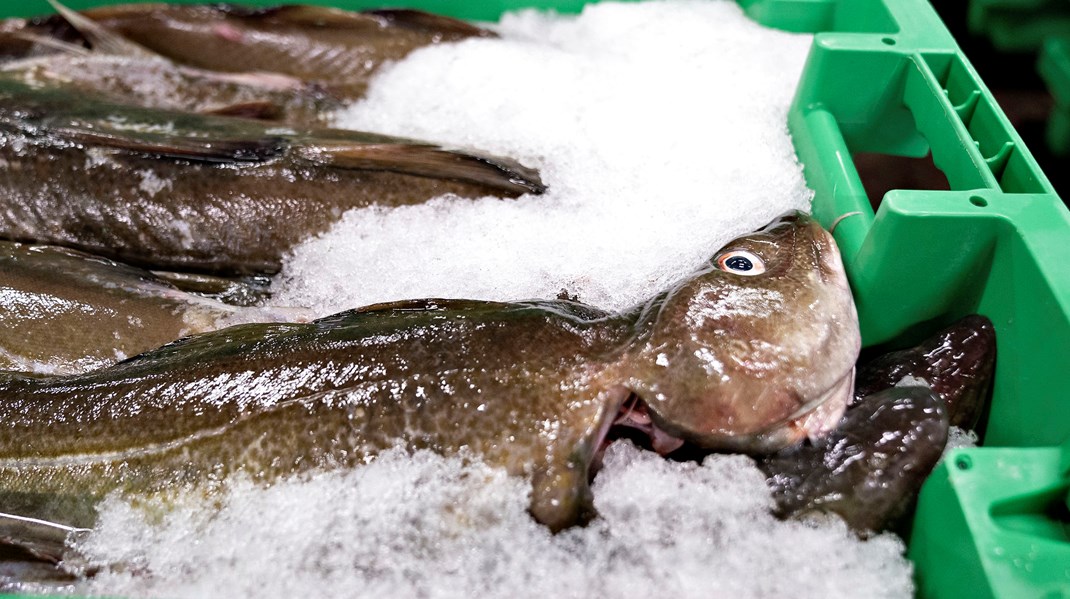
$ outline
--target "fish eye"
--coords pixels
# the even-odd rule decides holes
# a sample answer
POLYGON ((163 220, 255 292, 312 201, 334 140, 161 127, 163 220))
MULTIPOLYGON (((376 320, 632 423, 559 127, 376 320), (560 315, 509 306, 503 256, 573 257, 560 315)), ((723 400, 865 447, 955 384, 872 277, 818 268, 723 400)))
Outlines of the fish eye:
POLYGON ((745 276, 752 276, 761 274, 765 272, 765 265, 763 260, 753 253, 743 250, 733 250, 720 255, 716 260, 717 266, 723 271, 745 276))

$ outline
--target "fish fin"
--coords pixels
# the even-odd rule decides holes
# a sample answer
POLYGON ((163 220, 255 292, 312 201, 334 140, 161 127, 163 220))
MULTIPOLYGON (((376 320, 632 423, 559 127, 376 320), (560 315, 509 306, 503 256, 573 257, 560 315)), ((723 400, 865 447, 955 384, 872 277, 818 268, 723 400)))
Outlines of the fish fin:
POLYGON ((105 121, 72 121, 49 129, 50 134, 88 146, 175 159, 215 163, 251 163, 264 162, 282 154, 286 146, 285 140, 279 137, 223 138, 207 138, 202 136, 138 131, 133 131, 115 126, 105 121))
POLYGON ((66 549, 67 540, 71 535, 84 534, 87 530, 49 521, 0 512, 0 543, 21 548, 37 559, 48 562, 57 563, 63 559, 66 549))
POLYGON ((413 9, 377 9, 364 12, 383 19, 393 26, 463 37, 498 37, 495 33, 489 30, 478 27, 462 20, 413 9))
POLYGON ((445 310, 460 311, 470 311, 482 309, 498 309, 508 304, 498 302, 477 300, 455 299, 412 299, 374 304, 333 314, 313 321, 313 323, 322 326, 352 325, 357 319, 367 316, 378 316, 388 312, 392 312, 399 316, 406 315, 417 315, 445 310))
POLYGON ((299 149, 301 156, 308 161, 328 166, 353 169, 381 170, 477 183, 511 193, 530 193, 541 194, 546 188, 535 169, 525 167, 512 160, 483 156, 468 152, 452 151, 433 145, 413 143, 384 143, 356 144, 326 142, 307 146, 299 149))
POLYGON ((65 6, 56 0, 47 0, 62 18, 66 21, 89 42, 93 51, 101 53, 121 56, 161 58, 158 54, 142 46, 103 26, 91 19, 65 6))
POLYGON ((9 34, 13 38, 51 48, 67 54, 83 56, 91 54, 91 51, 81 45, 50 37, 36 34, 26 31, 17 31, 9 34))
POLYGON ((535 520, 546 526, 555 533, 575 525, 584 525, 597 515, 593 501, 593 496, 589 484, 587 467, 569 464, 562 467, 551 465, 536 471, 532 477, 532 492, 529 510, 535 520))
POLYGON ((278 120, 281 116, 282 112, 279 106, 269 101, 264 100, 260 101, 253 101, 234 104, 219 107, 207 110, 201 111, 202 114, 246 118, 261 120, 278 120))

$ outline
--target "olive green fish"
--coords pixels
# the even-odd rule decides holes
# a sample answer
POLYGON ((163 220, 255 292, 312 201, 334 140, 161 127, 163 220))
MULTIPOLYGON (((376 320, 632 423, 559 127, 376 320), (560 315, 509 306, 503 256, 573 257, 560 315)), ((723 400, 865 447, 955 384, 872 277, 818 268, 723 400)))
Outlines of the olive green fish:
POLYGON ((75 374, 110 365, 123 359, 158 347, 190 334, 202 333, 238 323, 311 321, 309 311, 295 309, 237 307, 185 292, 145 271, 62 247, 31 245, 0 241, 0 340, 0 370, 24 371, 51 374, 75 374))
POLYGON ((112 490, 137 496, 216 481, 238 471, 263 482, 309 469, 359 465, 386 448, 402 445, 476 457, 532 480, 532 516, 555 531, 574 524, 593 514, 588 480, 604 438, 632 394, 644 400, 659 432, 713 449, 767 452, 827 431, 848 401, 860 339, 854 305, 832 237, 806 216, 797 213, 731 242, 694 274, 633 309, 614 315, 568 300, 505 303, 461 300, 415 300, 351 310, 307 324, 242 325, 185 339, 102 370, 78 376, 0 378, 0 512, 76 526, 93 525, 95 504, 112 490))
MULTIPOLYGON (((494 37, 492 32, 455 19, 412 10, 378 10, 359 12, 316 6, 288 5, 266 8, 248 8, 231 4, 212 3, 196 5, 132 4, 92 9, 81 14, 106 28, 179 63, 213 71, 250 73, 259 72, 279 73, 321 86, 337 99, 351 101, 363 96, 372 75, 384 64, 401 59, 417 48, 476 37, 494 37)), ((77 43, 84 39, 81 32, 71 29, 62 17, 54 16, 29 21, 26 30, 77 43)))
POLYGON ((395 206, 418 203, 446 193, 464 197, 515 196, 544 190, 537 173, 510 160, 381 135, 338 130, 276 127, 259 121, 125 106, 94 99, 61 87, 31 85, 0 76, 0 238, 69 246, 149 268, 227 274, 276 273, 284 254, 300 242, 329 228, 347 209, 370 206, 395 206))

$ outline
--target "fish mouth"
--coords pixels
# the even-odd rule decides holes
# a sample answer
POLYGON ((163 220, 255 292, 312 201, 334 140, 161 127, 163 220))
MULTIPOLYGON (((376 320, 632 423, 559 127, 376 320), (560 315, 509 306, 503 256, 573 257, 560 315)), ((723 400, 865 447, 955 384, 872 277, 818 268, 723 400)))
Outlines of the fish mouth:
POLYGON ((603 457, 606 450, 611 444, 620 439, 628 439, 641 448, 653 451, 664 457, 674 454, 687 445, 686 441, 669 433, 657 425, 651 415, 651 410, 645 401, 632 391, 621 404, 616 415, 611 421, 605 432, 601 437, 590 467, 590 474, 592 478, 601 467, 603 457))
POLYGON ((672 434, 657 424, 657 416, 638 394, 631 391, 621 404, 616 415, 602 433, 589 470, 592 479, 600 468, 605 451, 614 441, 628 439, 641 448, 655 452, 664 457, 679 460, 693 459, 719 451, 739 451, 755 454, 768 454, 809 439, 814 440, 824 436, 837 427, 842 417, 854 385, 855 369, 853 368, 816 399, 789 417, 759 432, 741 436, 732 443, 722 439, 718 448, 712 448, 700 442, 672 434))

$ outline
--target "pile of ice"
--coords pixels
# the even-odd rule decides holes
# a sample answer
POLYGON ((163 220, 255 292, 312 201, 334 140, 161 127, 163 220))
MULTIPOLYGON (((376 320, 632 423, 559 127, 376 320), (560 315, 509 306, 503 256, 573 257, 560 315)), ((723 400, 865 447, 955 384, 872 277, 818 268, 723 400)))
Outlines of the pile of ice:
MULTIPOLYGON (((790 209, 808 209, 810 199, 786 129, 786 115, 811 38, 765 29, 746 19, 733 1, 594 4, 578 17, 529 12, 507 15, 497 27, 502 37, 422 50, 381 73, 367 99, 339 116, 340 125, 508 154, 540 170, 550 192, 511 201, 444 198, 413 208, 352 210, 331 232, 296 249, 276 283, 277 302, 314 307, 322 314, 375 302, 426 296, 501 299, 553 297, 563 288, 585 301, 611 309, 626 307, 659 291, 707 259, 724 242, 790 209)), ((164 515, 114 499, 104 504, 99 528, 82 547, 89 557, 106 567, 81 590, 117 596, 574 597, 858 597, 909 596, 912 572, 899 539, 888 534, 860 543, 838 522, 779 522, 769 514, 770 498, 758 469, 744 456, 717 456, 700 464, 674 463, 620 443, 612 448, 593 488, 600 517, 587 526, 552 535, 527 515, 528 482, 476 464, 430 454, 389 453, 364 468, 285 481, 266 488, 242 481, 209 504, 191 494, 164 515)))
POLYGON ((671 1, 591 5, 578 18, 530 11, 506 15, 498 27, 502 39, 478 39, 420 50, 378 75, 367 98, 337 117, 339 126, 418 138, 510 156, 540 170, 549 192, 513 200, 444 198, 416 207, 353 210, 329 233, 298 248, 287 262, 276 286, 278 304, 313 306, 323 314, 376 302, 428 296, 502 300, 554 297, 562 288, 586 302, 610 309, 625 308, 656 293, 709 258, 726 240, 758 228, 789 209, 809 209, 810 198, 787 131, 786 116, 812 37, 763 28, 747 18, 733 1, 671 1))
POLYGON ((608 449, 606 465, 593 484, 599 517, 588 526, 553 535, 527 515, 527 484, 498 470, 428 453, 389 452, 365 468, 280 483, 266 489, 239 482, 230 494, 206 507, 193 494, 185 507, 168 510, 160 522, 146 515, 146 507, 110 501, 96 532, 83 546, 100 564, 118 564, 99 573, 85 591, 116 596, 219 597, 396 597, 449 598, 500 597, 543 599, 550 597, 737 597, 906 597, 912 593, 910 565, 901 558, 902 542, 890 534, 861 543, 837 520, 820 525, 777 521, 769 514, 770 499, 760 472, 743 456, 713 456, 702 464, 674 463, 621 441, 608 449))

